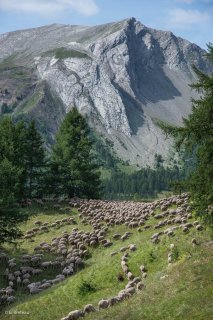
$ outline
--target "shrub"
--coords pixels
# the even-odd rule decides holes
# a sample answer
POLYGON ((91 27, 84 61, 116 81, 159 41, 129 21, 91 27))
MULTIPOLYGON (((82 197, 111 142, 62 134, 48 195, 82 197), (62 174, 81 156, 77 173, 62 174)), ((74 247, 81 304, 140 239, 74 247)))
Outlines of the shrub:
POLYGON ((78 289, 78 294, 84 296, 88 294, 89 293, 96 292, 97 290, 96 286, 91 282, 85 280, 81 280, 83 281, 79 284, 78 289))

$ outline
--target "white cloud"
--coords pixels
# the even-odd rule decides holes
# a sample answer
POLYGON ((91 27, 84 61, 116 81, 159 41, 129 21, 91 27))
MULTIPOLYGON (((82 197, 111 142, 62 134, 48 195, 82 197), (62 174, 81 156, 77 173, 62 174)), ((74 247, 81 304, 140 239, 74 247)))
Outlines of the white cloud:
POLYGON ((213 0, 173 0, 176 2, 186 4, 199 3, 203 4, 201 3, 206 4, 212 4, 213 2, 213 0))
POLYGON ((183 28, 187 26, 204 22, 210 20, 210 15, 206 12, 202 12, 198 10, 192 9, 186 10, 179 8, 175 8, 177 9, 170 10, 169 13, 169 19, 168 21, 170 25, 177 27, 183 28))
POLYGON ((176 0, 176 2, 188 4, 191 4, 195 1, 193 0, 176 0))
POLYGON ((86 16, 94 15, 94 14, 98 13, 99 9, 94 0, 0 0, 0 10, 11 11, 21 12, 26 13, 32 13, 42 15, 56 14, 64 11, 68 11, 68 10, 77 12, 86 16))

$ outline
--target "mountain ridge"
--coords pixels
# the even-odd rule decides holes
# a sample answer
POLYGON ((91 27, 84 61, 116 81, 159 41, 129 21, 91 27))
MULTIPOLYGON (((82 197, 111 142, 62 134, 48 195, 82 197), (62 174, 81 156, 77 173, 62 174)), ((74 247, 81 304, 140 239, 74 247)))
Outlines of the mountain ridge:
POLYGON ((0 79, 0 105, 12 101, 1 94, 7 88, 17 105, 11 112, 16 116, 23 116, 36 118, 48 128, 46 134, 50 136, 52 141, 64 114, 74 106, 87 117, 90 125, 103 134, 114 143, 114 149, 121 158, 133 164, 153 166, 155 153, 160 154, 167 160, 172 141, 166 140, 156 122, 161 121, 181 126, 182 117, 187 117, 191 109, 190 97, 197 98, 196 93, 192 92, 188 85, 196 80, 191 64, 205 72, 210 72, 211 68, 205 57, 205 51, 188 41, 176 36, 168 31, 161 31, 146 27, 134 18, 129 18, 118 22, 110 23, 98 26, 75 26, 54 24, 47 26, 8 33, 0 36, 0 71, 3 75, 0 79), (34 81, 28 81, 31 85, 31 95, 22 94, 21 99, 17 101, 17 90, 14 81, 18 87, 23 80, 14 76, 14 67, 23 67, 31 71, 31 75, 34 81), (53 101, 45 104, 40 102, 35 105, 30 97, 41 82, 45 82, 50 90, 44 89, 44 98, 47 93, 57 97, 57 103, 61 111, 57 112, 57 105, 53 101), (22 110, 27 98, 30 102, 30 108, 22 110), (48 124, 50 114, 53 120, 48 124), (8 60, 6 68, 4 62, 8 60))

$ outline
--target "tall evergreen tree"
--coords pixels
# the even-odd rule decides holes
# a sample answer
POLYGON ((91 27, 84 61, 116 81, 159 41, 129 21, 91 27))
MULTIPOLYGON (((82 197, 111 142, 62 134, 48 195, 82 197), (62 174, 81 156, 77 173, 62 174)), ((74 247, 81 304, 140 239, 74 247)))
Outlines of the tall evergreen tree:
POLYGON ((76 196, 92 198, 96 198, 99 196, 100 184, 100 175, 98 171, 98 167, 95 161, 93 151, 93 143, 90 138, 90 130, 84 117, 80 114, 76 108, 73 108, 66 116, 62 124, 56 137, 56 142, 53 148, 51 165, 54 178, 53 186, 57 189, 60 194, 64 194, 70 197, 76 196))
POLYGON ((15 204, 20 198, 19 197, 21 185, 21 180, 22 170, 19 164, 18 152, 19 146, 18 140, 17 129, 9 117, 5 117, 0 123, 0 242, 10 241, 16 238, 20 234, 15 223, 25 218, 19 211, 15 204))
POLYGON ((22 199, 31 196, 38 195, 41 187, 40 180, 44 164, 44 151, 42 145, 42 141, 40 136, 37 132, 34 123, 32 123, 27 126, 22 122, 15 124, 10 117, 4 117, 0 123, 0 242, 12 240, 21 234, 17 227, 18 222, 23 220, 27 217, 20 208, 19 204, 22 199))
MULTIPOLYGON (((192 112, 187 119, 183 119, 183 127, 178 128, 169 126, 162 126, 162 127, 166 134, 173 135, 176 142, 176 147, 180 149, 182 147, 196 158, 196 165, 189 177, 187 181, 187 186, 191 194, 195 209, 198 214, 212 225, 213 225, 213 212, 212 208, 213 200, 213 74, 208 75, 203 73, 194 66, 194 70, 199 80, 191 86, 194 89, 201 94, 199 99, 192 99, 192 112)), ((209 44, 207 56, 213 65, 213 45, 209 44)))
POLYGON ((7 241, 8 242, 13 240, 22 234, 17 227, 17 223, 24 220, 27 215, 20 211, 16 203, 18 196, 18 192, 20 180, 21 170, 19 167, 13 165, 8 159, 5 158, 0 161, 0 243, 7 241))
POLYGON ((27 196, 31 198, 32 197, 41 196, 43 188, 44 180, 44 174, 46 165, 45 160, 45 152, 43 146, 43 141, 41 137, 36 128, 34 120, 26 128, 25 133, 23 147, 24 145, 23 157, 24 155, 24 172, 26 181, 25 182, 25 191, 27 196))

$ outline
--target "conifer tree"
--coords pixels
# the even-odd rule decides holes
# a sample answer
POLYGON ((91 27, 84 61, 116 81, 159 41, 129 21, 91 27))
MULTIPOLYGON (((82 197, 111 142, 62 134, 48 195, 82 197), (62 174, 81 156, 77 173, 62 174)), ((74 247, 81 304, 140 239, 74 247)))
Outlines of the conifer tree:
POLYGON ((16 226, 17 222, 18 222, 26 218, 21 214, 16 206, 16 202, 20 201, 21 178, 22 174, 22 169, 20 165, 18 135, 17 127, 13 123, 9 117, 5 117, 0 124, 0 242, 10 241, 16 238, 20 233, 16 226))
POLYGON ((41 136, 38 132, 35 125, 34 120, 26 127, 23 146, 24 146, 23 154, 24 156, 24 172, 26 181, 25 182, 26 195, 31 198, 32 197, 41 196, 43 188, 44 180, 44 174, 46 165, 45 160, 45 152, 43 146, 43 142, 41 136))
MULTIPOLYGON (((205 74, 195 67, 193 68, 198 78, 197 82, 191 85, 191 87, 201 94, 199 99, 192 99, 192 112, 187 119, 183 119, 183 127, 178 128, 166 125, 160 125, 167 135, 172 135, 175 139, 178 150, 182 147, 189 152, 190 156, 195 156, 196 164, 186 183, 192 197, 194 207, 198 215, 205 219, 213 227, 213 211, 212 207, 213 201, 213 74, 205 74)), ((209 43, 207 56, 213 67, 213 45, 209 43)))
POLYGON ((55 178, 53 184, 57 189, 59 193, 70 197, 75 196, 93 198, 97 198, 99 195, 100 183, 98 167, 95 161, 92 148, 93 144, 90 138, 90 130, 84 117, 78 112, 77 108, 73 108, 66 116, 62 124, 56 137, 56 142, 53 148, 51 165, 52 167, 52 172, 55 178))
POLYGON ((17 223, 25 219, 27 215, 20 209, 19 202, 25 198, 38 195, 42 186, 40 182, 41 176, 43 176, 44 160, 44 151, 41 138, 37 131, 33 122, 27 126, 22 122, 16 123, 15 125, 10 117, 4 117, 0 123, 0 242, 14 240, 20 233, 17 227, 17 223))
POLYGON ((19 186, 21 171, 19 167, 13 165, 8 159, 5 158, 0 161, 0 243, 7 241, 7 242, 11 241, 21 235, 20 231, 17 227, 17 223, 24 220, 27 216, 21 213, 16 204, 19 186))

